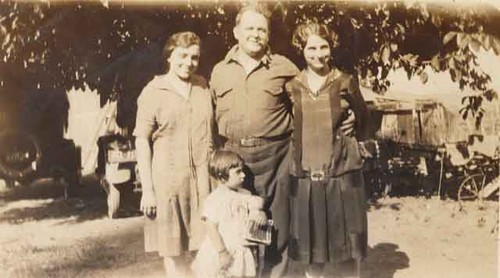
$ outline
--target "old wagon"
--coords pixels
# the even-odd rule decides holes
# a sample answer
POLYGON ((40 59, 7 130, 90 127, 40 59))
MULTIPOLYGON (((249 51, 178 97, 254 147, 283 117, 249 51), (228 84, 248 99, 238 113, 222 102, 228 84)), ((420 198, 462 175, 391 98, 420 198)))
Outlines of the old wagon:
MULTIPOLYGON (((400 195, 411 195, 420 194, 428 197, 436 193, 443 197, 448 197, 460 199, 479 195, 481 185, 473 186, 460 186, 468 176, 464 171, 466 164, 480 164, 482 170, 487 162, 494 166, 496 162, 492 151, 486 155, 489 159, 481 159, 480 154, 484 155, 484 149, 478 149, 479 142, 476 138, 489 137, 471 127, 470 121, 466 121, 457 113, 448 108, 445 103, 434 98, 428 98, 409 96, 393 98, 364 93, 369 105, 373 127, 372 134, 375 139, 374 157, 366 162, 365 169, 366 177, 369 182, 369 193, 376 198, 387 194, 400 195), (457 153, 461 155, 461 159, 457 159, 457 153)), ((474 177, 488 177, 479 182, 484 185, 492 179, 491 170, 485 170, 488 174, 474 177)), ((488 130, 481 132, 496 134, 495 130, 499 128, 496 123, 491 122, 488 130)), ((491 141, 483 144, 495 148, 498 144, 498 135, 495 142, 491 141)))

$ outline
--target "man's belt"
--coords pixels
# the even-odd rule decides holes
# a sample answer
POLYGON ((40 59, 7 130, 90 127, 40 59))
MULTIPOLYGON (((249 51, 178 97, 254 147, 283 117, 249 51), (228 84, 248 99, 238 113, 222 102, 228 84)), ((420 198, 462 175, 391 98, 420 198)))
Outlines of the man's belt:
POLYGON ((229 139, 225 140, 225 144, 234 145, 236 145, 240 147, 254 147, 261 146, 274 142, 284 140, 290 137, 290 132, 284 134, 272 137, 247 137, 239 139, 229 139))

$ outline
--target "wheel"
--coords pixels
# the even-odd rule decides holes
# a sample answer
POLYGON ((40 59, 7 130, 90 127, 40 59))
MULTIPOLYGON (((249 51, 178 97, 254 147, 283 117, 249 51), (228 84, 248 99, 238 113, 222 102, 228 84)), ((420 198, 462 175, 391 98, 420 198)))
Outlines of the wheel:
POLYGON ((481 195, 480 197, 480 192, 484 185, 485 179, 485 175, 481 174, 475 174, 466 178, 461 184, 458 191, 458 199, 462 207, 465 201, 470 201, 477 200, 481 202, 482 200, 481 195))
POLYGON ((39 141, 33 135, 20 130, 8 130, 0 133, 0 175, 7 179, 21 181, 33 176, 36 172, 42 158, 42 153, 39 141))
POLYGON ((117 213, 119 208, 120 202, 120 191, 112 184, 109 185, 109 190, 107 199, 108 211, 108 217, 112 219, 117 218, 117 213))

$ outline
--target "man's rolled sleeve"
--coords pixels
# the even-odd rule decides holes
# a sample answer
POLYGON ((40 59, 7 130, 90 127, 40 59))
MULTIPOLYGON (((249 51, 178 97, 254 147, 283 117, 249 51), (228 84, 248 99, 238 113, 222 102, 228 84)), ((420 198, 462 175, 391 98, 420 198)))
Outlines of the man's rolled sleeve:
POLYGON ((137 108, 136 125, 133 134, 134 136, 144 138, 151 138, 153 132, 156 124, 156 118, 155 113, 157 109, 158 101, 154 97, 154 92, 148 90, 144 90, 139 97, 137 101, 137 108))
POLYGON ((368 109, 366 103, 360 90, 360 87, 356 77, 351 76, 349 80, 349 92, 351 96, 352 102, 352 106, 356 119, 356 136, 358 140, 363 141, 369 139, 369 123, 370 119, 368 109))

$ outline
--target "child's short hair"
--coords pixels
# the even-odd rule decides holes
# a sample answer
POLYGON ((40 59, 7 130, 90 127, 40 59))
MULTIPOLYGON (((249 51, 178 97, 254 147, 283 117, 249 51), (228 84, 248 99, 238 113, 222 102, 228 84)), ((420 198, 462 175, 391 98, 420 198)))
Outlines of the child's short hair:
POLYGON ((243 167, 244 165, 244 161, 242 157, 238 154, 232 151, 224 150, 220 150, 214 152, 211 157, 209 164, 209 174, 216 179, 220 181, 226 181, 229 177, 229 170, 234 168, 243 167))

